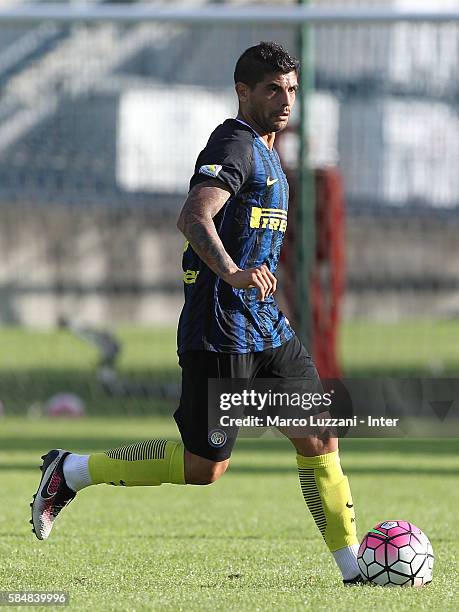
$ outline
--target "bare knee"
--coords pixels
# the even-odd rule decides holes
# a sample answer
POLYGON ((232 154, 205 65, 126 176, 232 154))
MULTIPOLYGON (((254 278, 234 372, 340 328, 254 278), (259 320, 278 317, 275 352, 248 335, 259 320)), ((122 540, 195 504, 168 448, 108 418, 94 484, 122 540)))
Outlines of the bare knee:
POLYGON ((230 460, 229 459, 222 461, 212 461, 189 452, 185 450, 185 479, 187 484, 204 485, 211 484, 220 478, 225 472, 229 465, 230 460))
MULTIPOLYGON (((296 427, 285 428, 278 427, 278 430, 289 439, 296 449, 297 453, 304 456, 316 456, 330 453, 338 450, 338 440, 335 430, 327 427, 302 428, 296 427)), ((330 416, 327 412, 324 417, 330 416)), ((318 418, 325 415, 321 413, 318 418)))
POLYGON ((316 456, 330 453, 338 450, 338 439, 329 435, 322 435, 312 436, 312 435, 305 438, 291 438, 290 440, 295 447, 298 454, 305 456, 316 456))
MULTIPOLYGON (((336 431, 327 427, 318 427, 313 430, 305 431, 305 435, 298 436, 296 432, 283 432, 290 440, 297 450, 298 454, 305 456, 316 456, 330 453, 338 450, 338 439, 336 436, 336 431)), ((330 416, 327 412, 325 416, 330 416)), ((322 414, 317 417, 323 416, 322 414)))

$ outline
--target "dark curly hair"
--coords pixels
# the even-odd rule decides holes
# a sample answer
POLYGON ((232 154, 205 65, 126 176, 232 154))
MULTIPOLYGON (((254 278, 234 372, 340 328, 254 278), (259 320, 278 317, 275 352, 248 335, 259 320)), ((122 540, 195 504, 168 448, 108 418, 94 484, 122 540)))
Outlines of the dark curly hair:
POLYGON ((234 79, 235 83, 240 82, 244 83, 253 89, 257 83, 263 80, 265 76, 271 73, 279 73, 286 74, 293 71, 299 72, 299 68, 300 64, 298 60, 290 55, 282 46, 275 42, 260 42, 259 44, 249 48, 241 55, 236 64, 234 74, 234 79))

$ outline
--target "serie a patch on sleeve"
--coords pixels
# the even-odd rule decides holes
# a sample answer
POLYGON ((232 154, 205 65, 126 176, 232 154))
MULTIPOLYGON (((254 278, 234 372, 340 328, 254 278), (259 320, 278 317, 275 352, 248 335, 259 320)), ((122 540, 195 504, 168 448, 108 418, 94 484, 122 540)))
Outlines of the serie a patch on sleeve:
POLYGON ((209 164, 211 165, 204 165, 200 167, 198 172, 201 174, 213 177, 217 177, 219 173, 222 169, 222 165, 213 164, 209 164))

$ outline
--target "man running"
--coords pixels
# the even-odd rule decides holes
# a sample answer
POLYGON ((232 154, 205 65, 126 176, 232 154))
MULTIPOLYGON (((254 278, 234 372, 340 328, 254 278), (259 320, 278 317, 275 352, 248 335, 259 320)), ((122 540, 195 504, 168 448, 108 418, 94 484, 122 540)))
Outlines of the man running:
MULTIPOLYGON (((208 378, 241 379, 272 378, 285 382, 303 380, 305 389, 320 381, 314 364, 275 302, 276 280, 274 275, 287 225, 288 185, 277 153, 273 147, 276 133, 286 128, 297 94, 299 63, 275 42, 263 42, 246 50, 236 64, 234 77, 239 106, 238 117, 226 121, 215 129, 197 160, 189 191, 177 224, 187 241, 183 259, 185 301, 178 327, 178 352, 182 375, 182 392, 179 406, 174 416, 182 438, 182 443, 155 439, 87 456, 56 449, 43 456, 42 479, 32 506, 33 529, 39 539, 46 539, 60 510, 84 487, 102 483, 125 486, 152 486, 164 483, 206 485, 220 478, 228 467, 235 438, 222 431, 208 431, 208 378)), ((295 448, 302 493, 316 524, 341 571, 345 585, 361 582, 357 561, 357 542, 354 509, 348 482, 341 469, 337 439, 325 428, 314 433, 284 431, 295 448)))

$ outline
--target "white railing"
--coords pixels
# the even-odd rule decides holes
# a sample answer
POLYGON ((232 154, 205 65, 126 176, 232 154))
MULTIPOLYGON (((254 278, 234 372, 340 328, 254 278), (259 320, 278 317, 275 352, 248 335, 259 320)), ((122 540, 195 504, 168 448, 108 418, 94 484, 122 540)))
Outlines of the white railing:
POLYGON ((105 27, 99 25, 97 29, 89 32, 85 29, 75 31, 54 48, 50 54, 44 54, 41 58, 12 78, 3 89, 4 96, 0 100, 0 154, 6 150, 40 122, 55 112, 60 97, 76 98, 84 92, 89 90, 104 77, 113 73, 117 67, 143 48, 172 38, 175 30, 170 24, 166 27, 152 29, 151 25, 139 24, 121 36, 117 36, 112 23, 106 22, 105 27), (71 61, 77 57, 88 57, 84 62, 71 61), (91 56, 87 56, 88 45, 91 45, 91 56), (1 110, 8 111, 14 109, 10 116, 1 110), (6 115, 6 120, 2 121, 2 115, 6 115))
POLYGON ((442 23, 459 21, 459 10, 443 10, 439 7, 413 9, 395 8, 335 7, 327 9, 323 8, 293 5, 278 7, 262 6, 237 7, 224 5, 190 6, 175 5, 161 6, 140 3, 123 5, 117 4, 109 4, 97 5, 84 3, 60 4, 51 4, 41 3, 19 5, 0 10, 0 23, 34 23, 48 21, 64 23, 81 22, 100 22, 135 23, 151 21, 158 22, 172 22, 186 24, 230 23, 234 24, 248 23, 279 25, 299 25, 303 23, 317 24, 338 23, 367 23, 418 22, 442 23))

